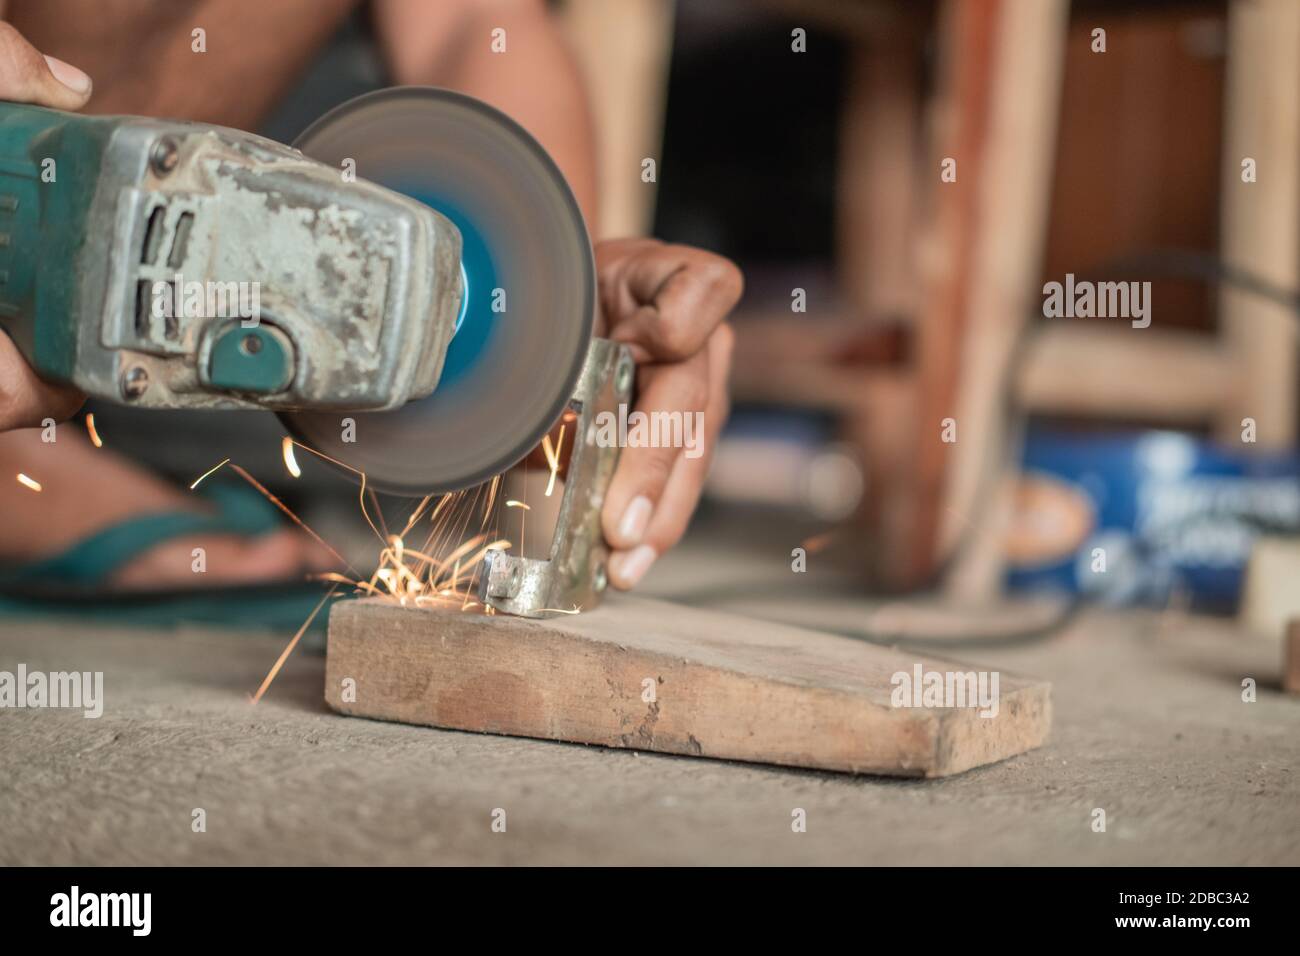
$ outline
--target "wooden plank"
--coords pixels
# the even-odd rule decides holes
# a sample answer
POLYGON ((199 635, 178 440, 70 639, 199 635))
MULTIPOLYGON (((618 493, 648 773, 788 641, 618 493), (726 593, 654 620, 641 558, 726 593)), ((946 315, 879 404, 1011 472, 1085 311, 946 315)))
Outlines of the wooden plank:
POLYGON ((1121 327, 1066 322, 1048 327, 1036 336, 1018 373, 1016 385, 1021 405, 1032 412, 1086 415, 1194 426, 1213 422, 1235 388, 1236 374, 1233 361, 1214 337, 1186 331, 1149 328, 1136 333, 1125 324, 1121 327))
POLYGON ((999 673, 996 714, 984 718, 979 707, 893 707, 895 673, 967 673, 976 669, 812 631, 628 596, 618 596, 592 612, 543 621, 442 610, 403 608, 383 598, 343 602, 332 608, 326 672, 326 701, 344 714, 449 728, 680 754, 843 771, 926 777, 944 776, 1006 758, 1041 745, 1050 725, 1050 685, 999 673))
MULTIPOLYGON (((1300 5, 1291 0, 1234 0, 1229 7, 1226 125, 1223 150, 1222 231, 1221 250, 1224 261, 1284 288, 1295 288, 1300 280, 1300 113, 1293 93, 1300 84, 1300 5), (1242 182, 1242 161, 1248 158, 1256 161, 1257 182, 1242 182)), ((1225 285, 1219 296, 1220 323, 1227 350, 1240 364, 1236 399, 1224 409, 1217 430, 1221 441, 1246 450, 1287 448, 1295 442, 1297 427, 1297 382, 1300 377, 1300 358, 1294 321, 1286 307, 1225 285), (1257 420, 1257 442, 1251 446, 1240 443, 1241 422, 1246 416, 1257 420)))

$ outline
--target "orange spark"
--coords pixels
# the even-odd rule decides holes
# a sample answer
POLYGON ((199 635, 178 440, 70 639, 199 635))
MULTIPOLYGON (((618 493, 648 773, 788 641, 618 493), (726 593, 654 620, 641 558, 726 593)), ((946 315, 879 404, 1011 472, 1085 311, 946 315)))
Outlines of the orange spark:
POLYGON ((440 579, 449 565, 455 565, 450 583, 453 588, 460 573, 460 559, 481 544, 482 546, 470 559, 466 567, 472 567, 481 562, 489 550, 507 550, 512 546, 510 541, 502 539, 483 544, 485 536, 480 534, 464 542, 438 563, 430 577, 432 582, 437 582, 435 588, 448 585, 440 579))
POLYGON ((358 582, 338 572, 331 571, 329 572, 322 572, 308 575, 308 580, 313 580, 328 581, 341 584, 346 584, 356 586, 358 582))
POLYGON ((483 524, 485 525, 491 514, 495 503, 497 494, 501 481, 501 475, 497 475, 492 480, 489 490, 489 494, 488 501, 484 509, 483 524))
POLYGON ((104 445, 98 433, 95 425, 93 413, 88 413, 85 418, 86 427, 91 441, 95 448, 100 448, 104 445))
POLYGON ((22 473, 18 473, 16 477, 19 483, 36 492, 42 492, 42 485, 37 481, 22 473))
POLYGON ((299 442, 293 441, 295 446, 357 475, 360 479, 359 500, 361 510, 364 517, 372 530, 381 541, 385 541, 385 535, 381 533, 379 529, 371 518, 365 504, 365 496, 367 488, 367 478, 364 472, 337 459, 331 457, 299 442))
MULTIPOLYGON (((493 549, 510 550, 513 543, 486 533, 501 480, 501 475, 469 492, 461 491, 442 496, 429 514, 431 528, 421 548, 410 547, 404 538, 424 516, 433 496, 423 498, 407 520, 401 534, 380 534, 380 527, 386 527, 379 501, 370 494, 381 526, 377 526, 366 509, 366 489, 364 473, 291 439, 285 440, 360 476, 362 486, 358 501, 369 527, 385 542, 370 580, 363 580, 349 562, 239 465, 231 464, 233 470, 346 566, 352 577, 335 570, 311 575, 307 579, 330 582, 332 587, 286 647, 255 694, 249 696, 253 704, 260 700, 321 608, 340 586, 349 586, 362 594, 391 601, 405 607, 439 606, 492 615, 496 610, 473 599, 486 552, 493 549), (469 529, 470 522, 487 490, 487 500, 478 533, 461 540, 469 529), (460 543, 448 552, 448 546, 459 539, 460 543)), ((227 458, 196 481, 201 481, 213 472, 231 462, 227 458)), ((578 613, 578 609, 554 609, 561 613, 578 613)))
POLYGON ((420 502, 407 521, 400 534, 403 535, 407 534, 419 519, 432 496, 427 494, 420 502))
POLYGON ((521 501, 513 499, 506 500, 506 507, 520 508, 524 510, 531 510, 531 507, 525 503, 521 501))
POLYGON ((337 589, 335 584, 322 598, 288 644, 268 673, 256 693, 252 696, 251 701, 254 705, 258 703, 275 678, 295 646, 326 602, 332 597, 337 589))
POLYGON ((838 533, 838 529, 833 529, 805 539, 800 545, 807 553, 812 554, 824 549, 838 533))
POLYGON ((562 424, 554 448, 551 444, 549 434, 543 437, 542 448, 550 469, 550 473, 545 493, 545 497, 550 497, 553 493, 559 466, 559 457, 563 442, 566 426, 562 424))
POLYGON ((390 536, 379 500, 373 488, 369 488, 368 492, 371 502, 375 509, 376 516, 378 519, 380 528, 382 532, 382 538, 386 540, 390 536))
POLYGON ((332 554, 336 558, 350 569, 354 570, 349 562, 335 549, 326 542, 312 529, 308 526, 277 497, 263 486, 239 465, 231 465, 233 470, 297 525, 332 554))
POLYGON ((288 436, 284 436, 282 440, 282 456, 287 470, 294 479, 301 477, 301 470, 296 460, 293 449, 293 440, 288 436))
POLYGON ((203 474, 190 485, 190 490, 194 490, 201 482, 228 463, 230 459, 226 458, 203 474))

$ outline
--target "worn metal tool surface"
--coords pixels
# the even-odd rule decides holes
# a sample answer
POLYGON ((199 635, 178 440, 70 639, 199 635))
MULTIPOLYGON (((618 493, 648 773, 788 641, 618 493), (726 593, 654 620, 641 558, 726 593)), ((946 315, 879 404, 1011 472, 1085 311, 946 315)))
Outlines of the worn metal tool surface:
POLYGON ((88 117, 21 105, 0 104, 0 324, 44 377, 74 384, 92 396, 154 408, 264 408, 281 411, 288 428, 304 442, 366 474, 372 486, 414 496, 469 487, 507 469, 537 445, 573 396, 591 339, 596 301, 592 250, 580 211, 559 170, 534 139, 504 114, 466 96, 427 88, 404 88, 363 96, 327 114, 292 148, 230 129, 136 117, 88 117))
POLYGON ((548 561, 493 552, 484 579, 483 602, 514 614, 537 615, 596 604, 605 586, 605 550, 598 514, 619 450, 595 445, 593 418, 629 398, 635 370, 626 349, 592 338, 596 303, 593 252, 579 207, 555 163, 526 131, 499 111, 461 94, 428 88, 401 88, 362 96, 325 115, 292 148, 224 128, 133 117, 86 117, 26 106, 0 105, 0 323, 40 373, 102 398, 153 408, 265 408, 275 410, 295 437, 386 491, 418 496, 467 488, 502 473, 534 449, 567 408, 577 413, 577 429, 559 518, 548 561))
POLYGON ((292 149, 236 130, 136 117, 88 117, 5 103, 0 108, 0 321, 38 372, 101 398, 156 408, 393 408, 434 391, 461 301, 460 236, 449 220, 424 205, 363 180, 345 184, 339 170, 309 160, 292 149))

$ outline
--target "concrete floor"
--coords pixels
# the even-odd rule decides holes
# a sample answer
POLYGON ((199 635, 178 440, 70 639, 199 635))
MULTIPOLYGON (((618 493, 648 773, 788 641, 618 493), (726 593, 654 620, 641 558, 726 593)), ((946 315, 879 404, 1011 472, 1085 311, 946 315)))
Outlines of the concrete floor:
POLYGON ((295 655, 259 706, 248 701, 283 640, 207 632, 139 633, 16 623, 0 626, 0 669, 104 670, 106 706, 100 720, 58 710, 0 710, 0 863, 11 864, 665 864, 669 862, 830 864, 1295 864, 1300 861, 1300 792, 1295 759, 1300 746, 1300 699, 1275 691, 1275 646, 1197 619, 1162 624, 1154 615, 1096 614, 1053 643, 965 657, 1052 679, 1057 720, 1049 747, 954 778, 921 782, 815 773, 441 731, 337 717, 321 705, 322 657, 295 655), (1262 688, 1254 705, 1240 699, 1241 676, 1255 676, 1262 688), (789 831, 792 808, 807 810, 807 833, 789 831), (1109 815, 1105 835, 1088 827, 1098 805, 1109 815), (494 808, 507 810, 505 834, 489 829, 494 808), (193 809, 207 811, 207 832, 191 832, 193 809))
MULTIPOLYGON (((832 863, 859 864, 1300 864, 1300 698, 1278 691, 1278 645, 1236 632, 1225 622, 1165 614, 1093 612, 1049 643, 950 655, 1046 678, 1054 683, 1055 725, 1049 746, 1003 763, 935 782, 863 778, 434 730, 338 717, 322 705, 323 657, 298 653, 256 708, 247 699, 283 646, 284 638, 188 629, 165 633, 11 621, 0 624, 0 670, 104 670, 106 708, 98 721, 56 710, 0 710, 0 864, 832 863), (1257 703, 1240 699, 1243 676, 1259 682, 1257 703), (791 832, 792 809, 807 811, 807 833, 791 832), (191 832, 193 809, 206 810, 206 833, 191 832), (1097 806, 1108 813, 1105 834, 1090 829, 1097 806), (506 810, 506 833, 490 829, 495 808, 506 810)), ((736 596, 747 610, 786 618, 863 623, 870 608, 862 601, 820 595, 810 577, 794 586, 779 553, 717 555, 688 548, 655 571, 649 590, 662 594, 699 585, 701 567, 712 567, 769 592, 766 601, 736 596), (783 573, 785 593, 763 587, 783 573)))

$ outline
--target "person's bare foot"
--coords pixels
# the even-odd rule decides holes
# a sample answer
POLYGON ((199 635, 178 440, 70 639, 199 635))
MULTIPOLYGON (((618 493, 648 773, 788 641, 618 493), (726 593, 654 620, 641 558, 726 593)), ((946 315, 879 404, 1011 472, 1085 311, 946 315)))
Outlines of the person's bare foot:
MULTIPOLYGON (((107 448, 95 448, 75 422, 58 426, 56 442, 42 442, 39 428, 0 433, 0 558, 0 565, 30 563, 60 554, 101 529, 136 516, 181 511, 205 512, 205 501, 185 489, 176 488, 107 448), (19 473, 40 484, 39 493, 19 481, 19 473)), ((165 541, 118 568, 107 581, 109 587, 125 590, 148 590, 267 582, 287 579, 330 566, 328 554, 299 530, 289 527, 249 538, 238 534, 198 534, 165 541), (205 550, 205 572, 195 573, 193 551, 197 546, 205 550)))

